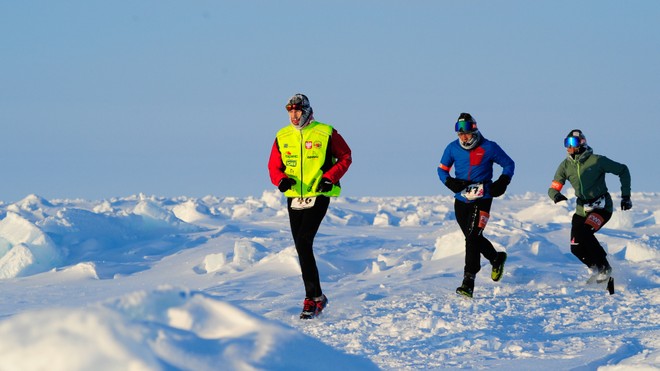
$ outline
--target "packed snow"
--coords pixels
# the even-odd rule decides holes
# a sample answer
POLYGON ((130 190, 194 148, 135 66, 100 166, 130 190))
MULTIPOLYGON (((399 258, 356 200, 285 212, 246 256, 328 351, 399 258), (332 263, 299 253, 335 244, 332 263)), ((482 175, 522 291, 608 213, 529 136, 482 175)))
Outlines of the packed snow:
POLYGON ((304 292, 296 254, 290 234, 285 200, 278 191, 266 191, 259 197, 164 198, 142 194, 104 200, 47 200, 33 194, 16 203, 0 203, 0 370, 284 370, 307 369, 386 370, 467 368, 484 369, 638 370, 660 369, 660 193, 633 193, 633 210, 617 212, 598 236, 608 252, 615 276, 615 294, 610 296, 602 285, 587 285, 588 270, 570 254, 568 238, 575 197, 569 193, 569 201, 555 205, 543 194, 507 195, 495 201, 486 233, 497 249, 510 254, 500 283, 490 280, 490 265, 482 258, 482 270, 477 276, 473 300, 454 293, 462 278, 465 241, 455 221, 451 196, 342 198, 334 199, 314 244, 323 286, 330 304, 318 319, 299 320, 304 292))

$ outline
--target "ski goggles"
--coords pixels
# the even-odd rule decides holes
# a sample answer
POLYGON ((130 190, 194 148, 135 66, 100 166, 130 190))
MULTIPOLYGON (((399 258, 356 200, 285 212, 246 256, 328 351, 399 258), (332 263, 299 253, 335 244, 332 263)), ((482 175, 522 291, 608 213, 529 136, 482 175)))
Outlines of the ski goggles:
POLYGON ((300 104, 288 104, 285 106, 287 111, 296 110, 302 110, 303 108, 304 107, 300 104))
POLYGON ((579 137, 571 136, 564 139, 564 146, 567 148, 572 147, 576 148, 580 146, 581 142, 580 138, 579 137))
POLYGON ((456 122, 455 126, 455 130, 456 132, 465 133, 471 133, 476 130, 477 130, 477 126, 475 122, 470 122, 461 120, 461 121, 456 122))

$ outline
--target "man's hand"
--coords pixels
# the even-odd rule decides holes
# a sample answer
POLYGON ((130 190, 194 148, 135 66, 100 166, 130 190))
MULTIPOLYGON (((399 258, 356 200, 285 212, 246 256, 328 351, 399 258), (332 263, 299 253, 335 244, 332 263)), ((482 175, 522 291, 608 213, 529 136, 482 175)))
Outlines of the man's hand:
POLYGON ((566 201, 567 199, 563 194, 559 193, 558 193, 554 196, 554 200, 553 198, 555 204, 562 201, 566 201))
POLYGON ((461 191, 467 187, 470 183, 470 182, 463 180, 457 179, 450 176, 446 179, 445 184, 452 192, 457 193, 461 191))
POLYGON ((494 182, 493 182, 490 188, 490 193, 492 197, 498 197, 504 194, 511 179, 509 176, 503 174, 494 182))
POLYGON ((323 193, 331 191, 333 187, 333 183, 328 179, 326 178, 322 178, 317 188, 317 192, 319 192, 323 193))
POLYGON ((621 210, 628 210, 632 208, 632 202, 630 198, 630 196, 622 196, 621 205, 621 210))
POLYGON ((283 178, 280 182, 278 186, 278 189, 283 193, 292 188, 292 186, 296 184, 296 182, 294 179, 290 178, 286 177, 288 178, 283 178))

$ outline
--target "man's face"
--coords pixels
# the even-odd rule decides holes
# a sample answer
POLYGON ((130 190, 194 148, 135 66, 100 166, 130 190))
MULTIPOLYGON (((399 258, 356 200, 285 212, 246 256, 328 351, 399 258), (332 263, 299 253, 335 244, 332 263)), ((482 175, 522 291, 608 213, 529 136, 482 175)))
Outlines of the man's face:
POLYGON ((465 143, 471 140, 473 136, 473 134, 471 133, 466 133, 460 132, 459 131, 458 136, 461 142, 465 143))
POLYGON ((300 125, 300 121, 303 111, 301 110, 291 109, 293 110, 289 110, 288 113, 290 118, 290 122, 295 126, 299 126, 300 125))

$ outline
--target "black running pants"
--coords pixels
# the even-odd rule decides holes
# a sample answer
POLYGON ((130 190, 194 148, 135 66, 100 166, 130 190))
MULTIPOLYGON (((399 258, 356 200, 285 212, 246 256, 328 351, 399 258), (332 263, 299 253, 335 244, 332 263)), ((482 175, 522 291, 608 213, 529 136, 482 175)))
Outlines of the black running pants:
POLYGON ((316 262, 313 251, 313 242, 322 221, 328 209, 330 198, 325 196, 318 196, 315 201, 315 205, 310 208, 301 210, 295 210, 291 208, 292 199, 288 197, 288 208, 291 230, 298 256, 305 288, 306 297, 313 298, 321 296, 322 292, 319 275, 316 262))
POLYGON ((465 250, 466 248, 464 273, 469 273, 475 275, 481 269, 480 260, 480 255, 482 255, 491 262, 496 258, 497 252, 490 241, 483 236, 483 232, 489 219, 489 214, 492 202, 492 198, 480 199, 470 203, 455 200, 454 208, 456 219, 465 237, 465 250))
POLYGON ((597 266, 598 268, 608 265, 605 251, 595 236, 595 233, 610 220, 612 213, 604 209, 598 209, 584 216, 574 214, 572 219, 571 234, 571 252, 581 261, 589 267, 597 266))

